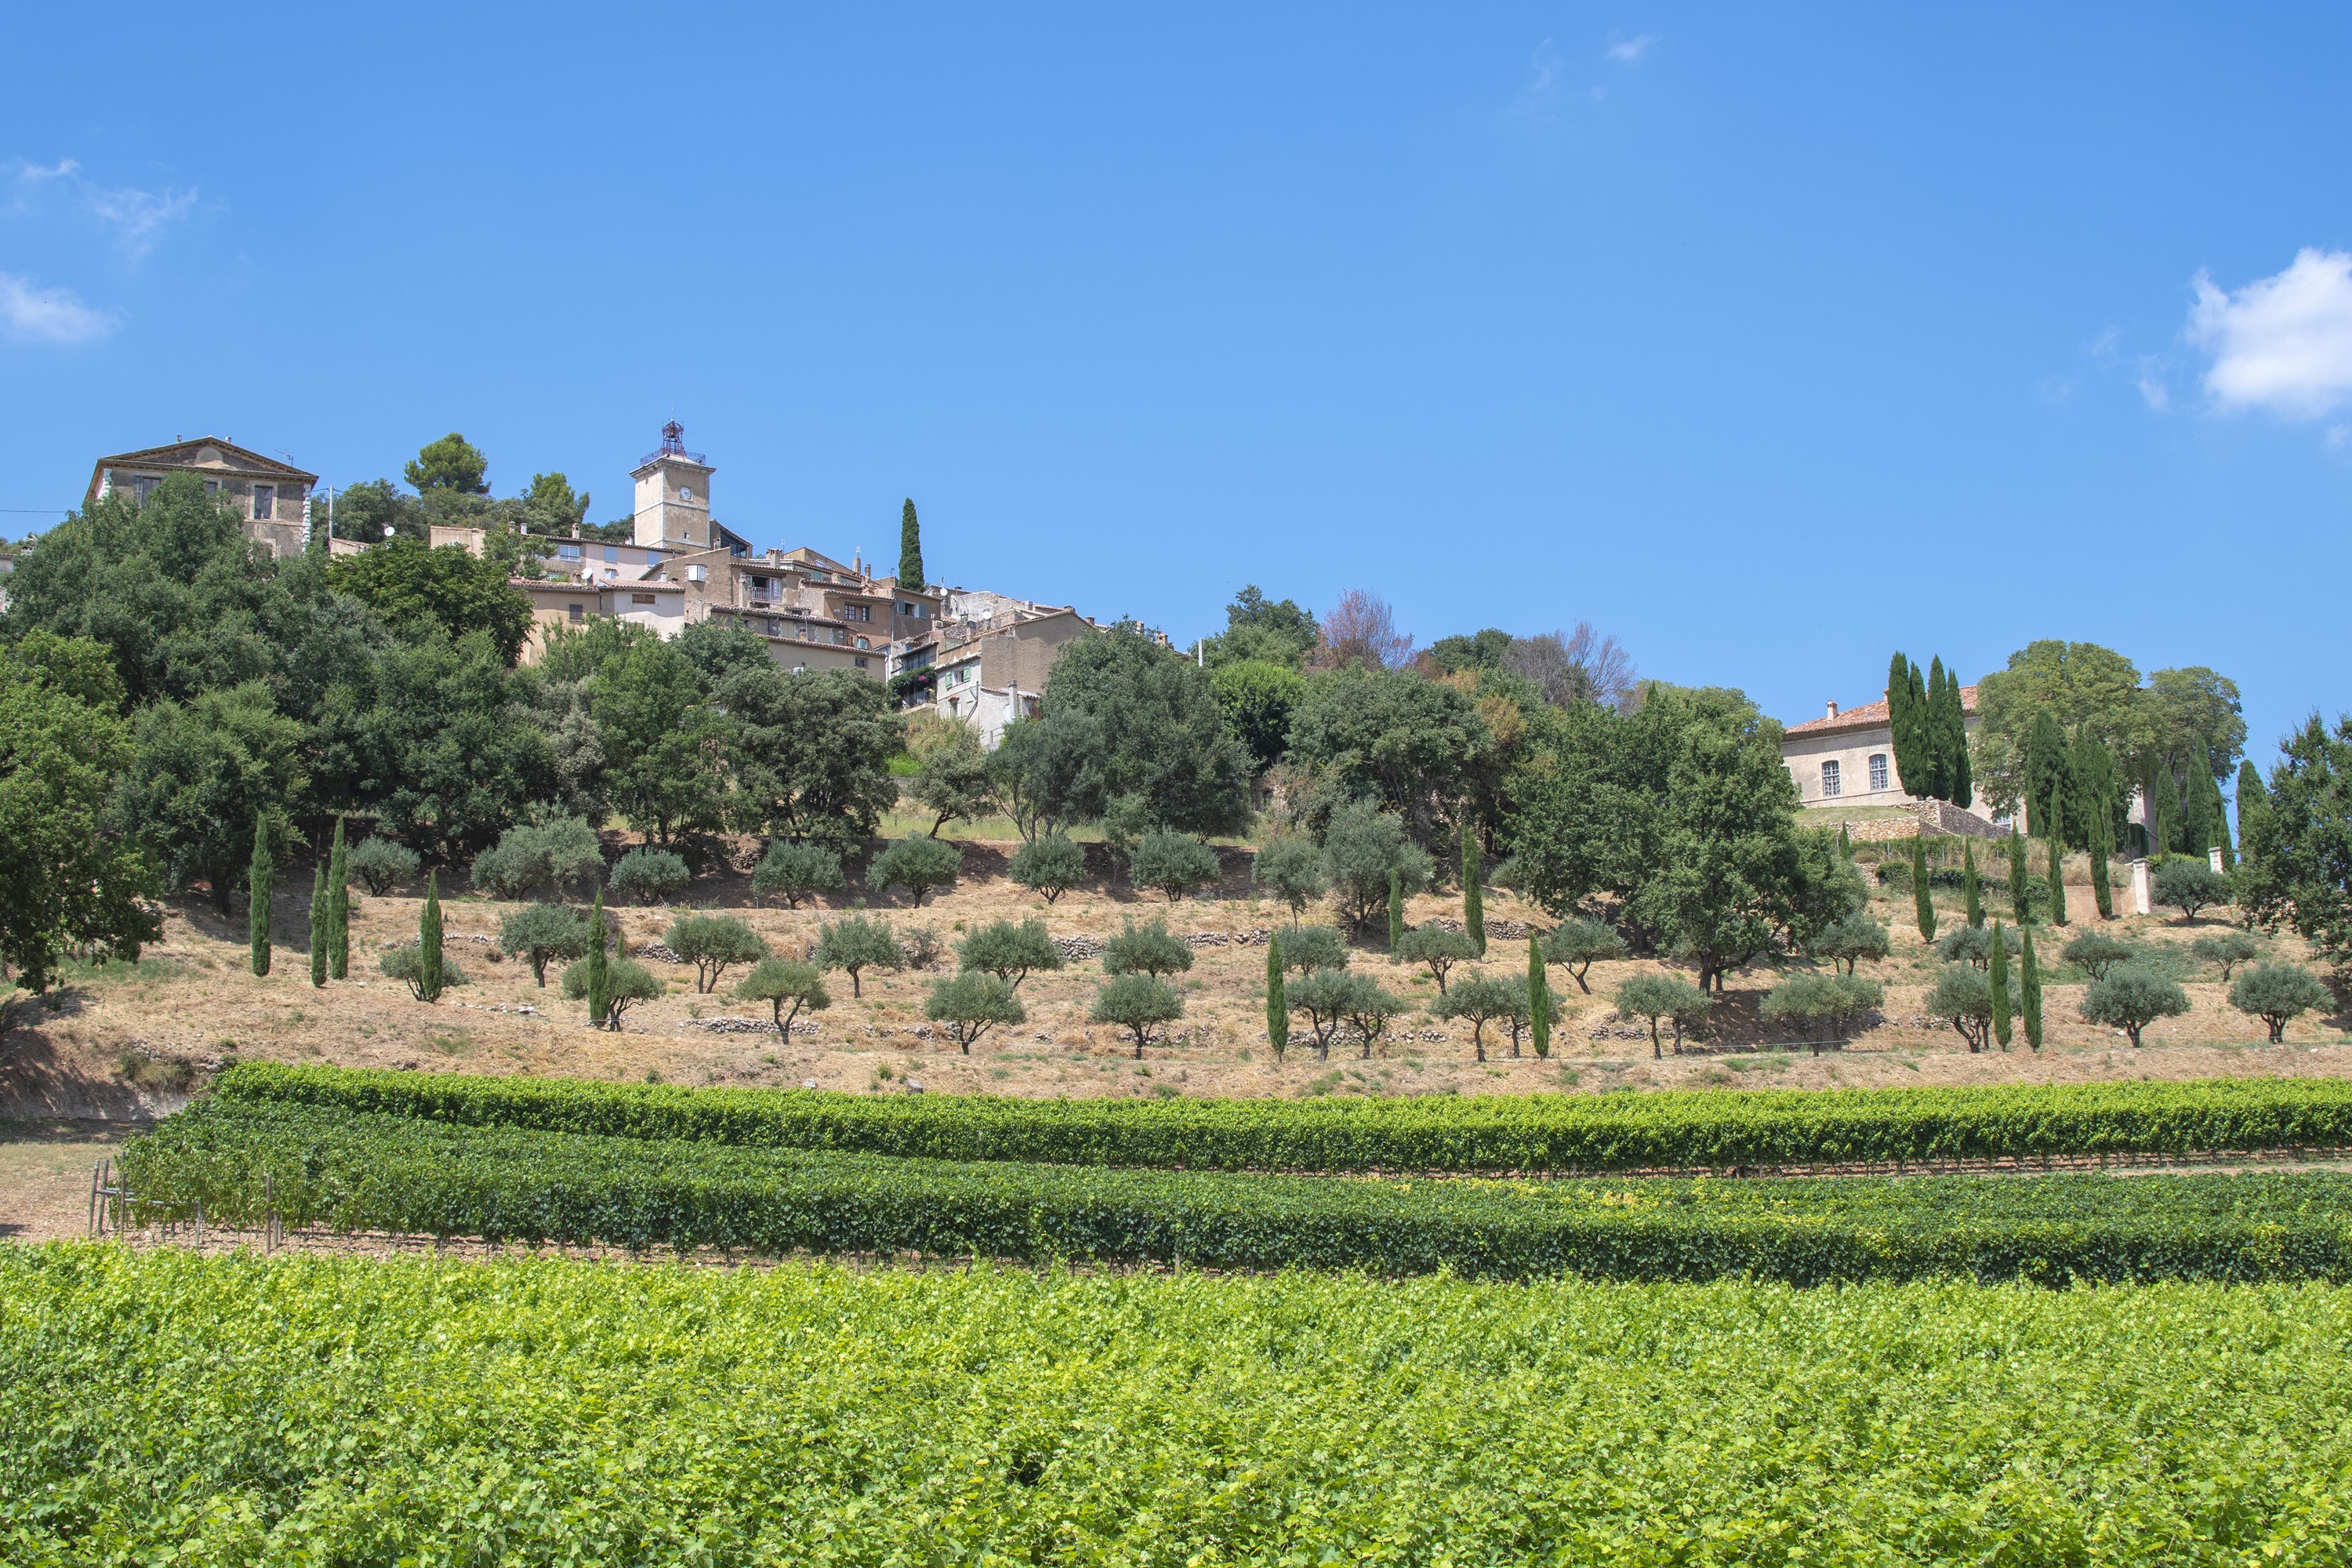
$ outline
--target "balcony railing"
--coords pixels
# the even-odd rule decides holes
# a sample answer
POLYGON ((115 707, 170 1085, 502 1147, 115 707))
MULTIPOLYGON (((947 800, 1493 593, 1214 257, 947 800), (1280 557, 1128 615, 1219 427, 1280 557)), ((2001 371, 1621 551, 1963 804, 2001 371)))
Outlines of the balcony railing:
POLYGON ((705 456, 699 453, 682 451, 656 450, 643 457, 638 466, 642 467, 656 463, 667 458, 681 458, 698 466, 709 467, 705 456))

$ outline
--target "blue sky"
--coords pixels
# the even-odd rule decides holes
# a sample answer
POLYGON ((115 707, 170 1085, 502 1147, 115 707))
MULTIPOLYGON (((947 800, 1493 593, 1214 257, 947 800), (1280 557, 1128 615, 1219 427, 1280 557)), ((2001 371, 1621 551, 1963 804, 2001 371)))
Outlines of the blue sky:
POLYGON ((98 454, 207 432, 293 458, 336 483, 394 473, 421 443, 454 427, 487 449, 499 494, 559 468, 621 516, 631 467, 673 413, 714 462, 719 515, 755 541, 894 557, 899 498, 918 499, 933 575, 1205 633, 1244 581, 1318 607, 1367 586, 1423 639, 1492 624, 1528 633, 1590 620, 1622 637, 1645 675, 1741 686, 1784 720, 1875 696, 1894 647, 1978 675, 2036 636, 2100 640, 2149 668, 2210 663, 2242 682, 2257 756, 2306 710, 2352 706, 2343 604, 2352 478, 2351 12, 2329 7, 1631 6, 514 9, 411 6, 180 11, 55 7, 12 16, 0 116, 0 508, 73 505, 98 454))

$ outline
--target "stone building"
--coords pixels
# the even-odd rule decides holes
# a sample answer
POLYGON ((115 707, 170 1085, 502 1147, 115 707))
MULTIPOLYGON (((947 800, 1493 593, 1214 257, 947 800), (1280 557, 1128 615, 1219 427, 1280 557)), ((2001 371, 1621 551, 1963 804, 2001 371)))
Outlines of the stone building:
MULTIPOLYGON (((1884 695, 1877 700, 1844 710, 1832 700, 1823 717, 1785 726, 1781 750, 1805 808, 1824 817, 1847 820, 1854 837, 1886 836, 1870 829, 1871 818, 1885 815, 1859 808, 1896 807, 1908 821, 1926 822, 1943 831, 1990 836, 2006 831, 2006 819, 1997 818, 1980 795, 1969 809, 1911 795, 1903 790, 1895 766, 1889 704, 1884 695)), ((1961 688, 1961 703, 1967 731, 1972 738, 1979 725, 1975 686, 1961 688)))
POLYGON ((1008 721, 1035 716, 1049 674, 1066 647, 1097 627, 1069 606, 1048 606, 990 593, 950 592, 950 613, 933 635, 902 651, 900 671, 919 678, 908 682, 907 704, 975 728, 987 750, 997 746, 1008 721))
POLYGON ((165 477, 182 472, 197 474, 207 491, 227 501, 238 512, 245 534, 268 544, 278 559, 300 554, 308 537, 309 502, 319 476, 216 437, 208 437, 100 458, 95 464, 84 502, 90 503, 120 489, 143 501, 165 477))

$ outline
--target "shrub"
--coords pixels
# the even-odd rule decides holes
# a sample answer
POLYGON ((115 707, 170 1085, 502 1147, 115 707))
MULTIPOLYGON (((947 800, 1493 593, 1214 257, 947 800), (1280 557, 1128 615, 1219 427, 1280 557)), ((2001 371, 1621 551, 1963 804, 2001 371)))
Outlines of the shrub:
POLYGON ((2190 946, 2190 954, 2199 961, 2220 967, 2224 983, 2231 981, 2234 967, 2261 957, 2264 951, 2263 944, 2246 931, 2230 931, 2221 933, 2199 937, 2190 946))
POLYGON ((1347 968, 1351 953, 1343 933, 1333 926, 1314 925, 1298 927, 1280 936, 1281 963, 1286 970, 1303 972, 1347 968))
POLYGON ((1635 975, 1621 988, 1616 1000, 1616 1016, 1622 1020, 1643 1019, 1649 1026, 1655 1058, 1663 1056, 1658 1026, 1663 1019, 1671 1025, 1675 1051, 1678 1054, 1685 1031, 1702 1024, 1711 1010, 1711 999, 1702 991, 1677 977, 1657 974, 1635 975))
POLYGON ((945 949, 936 926, 927 923, 908 925, 898 933, 898 940, 909 970, 926 970, 935 966, 945 949))
POLYGON ((1814 1028, 1824 1026, 1831 1036, 1842 1035, 1852 1017, 1883 1004, 1884 989, 1874 981, 1842 973, 1793 975, 1774 987, 1761 1003, 1760 1015, 1766 1023, 1797 1025, 1818 1055, 1814 1028))
POLYGON ((1586 974, 1593 963, 1620 959, 1626 955, 1626 943, 1611 926, 1594 919, 1576 918, 1563 922, 1542 942, 1546 961, 1566 966, 1582 994, 1591 994, 1586 974))
POLYGON ((2134 1048, 2139 1047, 2141 1030, 2155 1019, 2186 1014, 2191 1005, 2185 991, 2169 978, 2147 968, 2128 964, 2114 968, 2089 987, 2081 1008, 2084 1020, 2123 1028, 2134 1048))
POLYGON ((583 817, 568 816, 508 827, 495 846, 477 856, 470 871, 475 890, 498 900, 520 900, 542 888, 551 899, 562 899, 568 884, 592 885, 603 869, 602 848, 598 837, 583 817))
POLYGON ((2157 870, 2152 892, 2156 902, 2181 910, 2184 921, 2192 921, 2202 908, 2226 904, 2231 895, 2230 882, 2223 874, 2214 871, 2207 861, 2187 858, 2166 860, 2157 870))
POLYGON ((1811 954, 1842 967, 1846 974, 1853 975, 1860 960, 1884 961, 1892 950, 1886 927, 1863 910, 1853 910, 1824 928, 1808 947, 1811 954))
POLYGON ((2237 1010, 2263 1019, 2271 1043, 2282 1043, 2284 1026, 2301 1014, 2328 1005, 2332 996, 2325 985, 2300 967, 2277 961, 2254 964, 2237 979, 2228 994, 2231 1005, 2237 1010))
POLYGON ((1220 862, 1215 849, 1190 835, 1163 831, 1146 833, 1135 847, 1129 860, 1130 876, 1138 885, 1153 888, 1165 893, 1171 902, 1180 900, 1190 889, 1215 883, 1220 878, 1220 862))
POLYGON ((552 960, 573 960, 585 956, 588 944, 588 923, 575 912, 556 904, 535 903, 515 910, 501 918, 499 950, 529 963, 538 986, 544 988, 546 965, 552 960))
POLYGON ((1409 895, 1429 886, 1434 868, 1429 854, 1412 842, 1400 818, 1364 803, 1351 802, 1332 811, 1324 841, 1324 870, 1329 883, 1339 897, 1348 921, 1360 931, 1367 929, 1384 912, 1390 895, 1391 872, 1395 872, 1402 891, 1409 895))
POLYGON ((383 897, 395 886, 415 879, 422 863, 416 852, 392 840, 373 836, 350 846, 346 855, 346 867, 350 877, 356 879, 370 895, 383 897))
POLYGON ((1139 928, 1129 920, 1121 933, 1106 942, 1102 955, 1103 973, 1108 975, 1147 974, 1157 978, 1192 969, 1195 956, 1190 945, 1168 931, 1163 921, 1155 919, 1150 924, 1139 928))
MULTIPOLYGON (((1937 942, 1936 952, 1946 963, 1966 963, 1983 970, 1989 966, 1995 934, 1990 928, 1962 925, 1937 942)), ((2014 957, 2021 952, 2021 941, 2016 931, 2003 930, 2000 940, 2007 955, 2014 957)))
POLYGON ((1994 1005, 1989 973, 1967 963, 1948 963, 1924 1005, 1930 1016, 1947 1019, 1967 1044, 1971 1054, 1983 1051, 1991 1035, 1994 1005))
POLYGON ((875 856, 866 869, 865 881, 870 889, 886 895, 891 886, 906 886, 919 909, 932 889, 952 887, 961 870, 961 851, 955 844, 919 836, 898 840, 875 856))
POLYGON ((769 955, 766 942, 740 918, 692 913, 674 917, 665 934, 665 943, 684 962, 694 964, 698 972, 698 992, 706 994, 711 993, 728 966, 754 963, 769 955))
MULTIPOLYGON (((605 1012, 602 1020, 592 1019, 592 1026, 617 1032, 622 1028, 624 1015, 635 1004, 661 996, 662 984, 645 966, 626 958, 611 958, 604 966, 605 1012)), ((592 975, 589 959, 568 965, 562 978, 562 994, 569 1000, 591 1000, 592 975)))
POLYGON ((814 1012, 828 1009, 832 1001, 815 965, 770 956, 760 960, 735 987, 734 995, 746 1001, 768 1000, 781 1042, 789 1047, 792 1026, 802 1011, 814 1012))
POLYGON ((1322 850, 1305 837, 1286 835, 1275 837, 1257 852, 1253 868, 1253 881, 1290 907, 1295 926, 1307 905, 1324 896, 1328 888, 1322 850))
POLYGON ((965 1055, 988 1028, 998 1025, 1016 1026, 1025 1022, 1027 1016, 1011 984, 992 973, 967 972, 935 984, 925 1005, 924 1017, 943 1026, 965 1055))
POLYGON ((861 916, 853 916, 833 923, 821 925, 810 959, 821 970, 841 970, 851 974, 854 997, 862 996, 862 972, 869 968, 887 972, 906 968, 907 956, 887 924, 861 916))
POLYGON ((1122 973, 1098 989, 1088 1016, 1091 1022, 1115 1026, 1128 1031, 1135 1042, 1135 1059, 1141 1059, 1144 1048, 1166 1025, 1182 1016, 1185 1002, 1182 994, 1150 973, 1122 973))
POLYGON ((2062 950, 2060 956, 2063 962, 2082 970, 2095 981, 2105 976, 2109 970, 2132 959, 2137 951, 2133 945, 2116 938, 2098 931, 2090 931, 2070 940, 2062 950))
POLYGON ((772 844, 751 877, 751 886, 756 899, 782 896, 789 908, 798 909, 802 900, 821 892, 839 891, 845 886, 840 854, 833 848, 822 845, 779 840, 772 844))
POLYGON ((1458 933, 1431 924, 1406 931, 1396 944, 1393 956, 1399 963, 1426 964, 1443 997, 1447 992, 1447 974, 1455 964, 1476 958, 1478 950, 1466 933, 1458 933))
POLYGON ((961 970, 991 973, 1016 989, 1029 972, 1060 970, 1065 959, 1042 921, 1029 920, 1016 925, 1008 920, 1000 920, 971 932, 958 949, 961 970))
POLYGON ((667 900, 668 897, 687 888, 692 877, 686 861, 675 853, 639 847, 622 855, 608 875, 608 886, 615 898, 636 897, 645 906, 667 900))
POLYGON ((1050 905, 1062 894, 1083 880, 1086 871, 1084 848, 1063 834, 1054 832, 1025 844, 1013 855, 1007 872, 1013 881, 1043 896, 1050 905))
POLYGON ((441 994, 448 988, 471 983, 446 955, 440 963, 437 987, 430 982, 421 945, 410 944, 395 948, 383 954, 378 963, 383 975, 404 983, 417 1000, 427 1003, 437 1002, 441 994))

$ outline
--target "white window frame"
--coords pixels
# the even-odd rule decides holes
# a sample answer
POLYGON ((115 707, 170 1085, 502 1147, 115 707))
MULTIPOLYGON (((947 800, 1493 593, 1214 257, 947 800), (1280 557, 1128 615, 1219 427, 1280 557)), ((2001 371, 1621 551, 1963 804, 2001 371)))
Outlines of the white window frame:
POLYGON ((1839 761, 1831 758, 1821 763, 1821 781, 1822 799, 1836 798, 1842 795, 1842 772, 1839 761))
POLYGON ((1890 787, 1890 771, 1886 753, 1872 753, 1868 760, 1868 776, 1871 792, 1883 792, 1890 787))

